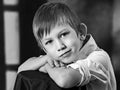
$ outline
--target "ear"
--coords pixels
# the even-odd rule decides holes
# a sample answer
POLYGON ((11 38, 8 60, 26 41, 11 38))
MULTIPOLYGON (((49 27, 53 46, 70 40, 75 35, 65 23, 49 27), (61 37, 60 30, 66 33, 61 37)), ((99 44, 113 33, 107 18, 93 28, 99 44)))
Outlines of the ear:
POLYGON ((87 26, 83 23, 80 24, 80 28, 82 31, 82 36, 83 34, 86 38, 87 30, 87 26))
POLYGON ((86 37, 86 35, 79 34, 78 37, 81 41, 84 41, 86 37))
POLYGON ((80 24, 80 29, 81 31, 78 35, 79 39, 82 41, 84 41, 86 37, 87 31, 87 26, 83 23, 80 24))

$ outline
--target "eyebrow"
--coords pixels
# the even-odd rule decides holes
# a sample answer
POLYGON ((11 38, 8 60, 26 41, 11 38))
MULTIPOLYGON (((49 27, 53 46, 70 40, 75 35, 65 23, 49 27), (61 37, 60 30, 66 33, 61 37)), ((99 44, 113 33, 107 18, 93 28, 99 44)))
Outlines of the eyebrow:
POLYGON ((43 42, 51 40, 51 38, 46 38, 41 40, 43 41, 43 42))
POLYGON ((59 34, 60 34, 66 31, 68 31, 68 29, 66 28, 59 32, 59 34))

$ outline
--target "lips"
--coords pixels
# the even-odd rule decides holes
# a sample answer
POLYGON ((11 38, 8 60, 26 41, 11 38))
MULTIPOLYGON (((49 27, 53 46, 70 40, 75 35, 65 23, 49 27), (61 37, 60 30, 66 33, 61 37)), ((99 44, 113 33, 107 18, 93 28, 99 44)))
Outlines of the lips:
POLYGON ((67 51, 61 55, 59 56, 64 58, 66 57, 69 57, 71 54, 71 50, 69 50, 67 51))

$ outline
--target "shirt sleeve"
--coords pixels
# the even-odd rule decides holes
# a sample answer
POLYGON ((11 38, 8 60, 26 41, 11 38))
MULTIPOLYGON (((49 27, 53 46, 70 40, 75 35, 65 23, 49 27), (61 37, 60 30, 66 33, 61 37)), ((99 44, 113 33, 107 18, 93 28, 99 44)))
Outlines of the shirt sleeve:
POLYGON ((105 51, 101 50, 103 51, 95 51, 90 54, 87 58, 82 60, 78 60, 78 61, 74 63, 69 65, 71 67, 74 69, 79 69, 80 73, 82 76, 81 80, 79 84, 80 85, 82 86, 88 83, 93 80, 97 79, 103 83, 107 82, 106 81, 108 82, 110 79, 109 72, 108 68, 109 70, 109 65, 111 65, 110 63, 110 59, 108 55, 105 51))

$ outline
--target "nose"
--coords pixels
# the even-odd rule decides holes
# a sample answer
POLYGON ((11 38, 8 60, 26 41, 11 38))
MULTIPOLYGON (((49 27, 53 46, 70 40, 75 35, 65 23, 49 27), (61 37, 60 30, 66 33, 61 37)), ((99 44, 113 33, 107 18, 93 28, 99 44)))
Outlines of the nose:
POLYGON ((65 43, 60 40, 57 40, 57 44, 58 50, 59 51, 66 49, 68 47, 64 44, 65 43))

